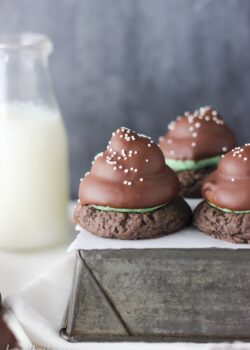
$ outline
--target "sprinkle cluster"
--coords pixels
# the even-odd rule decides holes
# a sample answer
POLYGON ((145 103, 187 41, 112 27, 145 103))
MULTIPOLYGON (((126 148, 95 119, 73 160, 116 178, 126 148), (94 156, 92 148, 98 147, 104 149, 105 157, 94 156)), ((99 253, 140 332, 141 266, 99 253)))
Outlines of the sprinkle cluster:
MULTIPOLYGON (((139 170, 137 167, 126 164, 129 160, 132 160, 135 156, 139 155, 139 151, 134 147, 137 147, 133 143, 140 138, 143 138, 147 140, 146 146, 151 148, 154 143, 152 139, 145 135, 141 134, 137 134, 129 129, 125 127, 121 127, 111 134, 113 137, 117 137, 123 141, 128 142, 128 147, 120 149, 119 151, 114 149, 111 145, 111 141, 108 142, 107 151, 104 153, 99 153, 95 158, 92 164, 94 164, 95 160, 100 157, 104 158, 106 163, 113 168, 113 171, 117 171, 122 172, 127 175, 132 173, 138 175, 137 180, 141 184, 145 179, 139 174, 139 170), (133 145, 133 149, 129 149, 129 144, 133 145)), ((132 186, 136 180, 131 181, 130 179, 124 179, 122 183, 126 186, 132 186)), ((145 158, 145 163, 149 163, 149 158, 145 158)))
MULTIPOLYGON (((238 158, 242 160, 244 162, 248 161, 248 157, 244 154, 245 150, 245 148, 244 147, 240 147, 238 146, 231 150, 231 152, 233 156, 234 157, 238 158)), ((231 182, 235 182, 236 180, 233 176, 231 179, 231 182)), ((246 147, 250 147, 250 143, 246 143, 245 146, 246 147)), ((222 157, 224 157, 223 155, 222 157)))
MULTIPOLYGON (((237 157, 242 159, 243 161, 247 161, 248 159, 248 157, 244 155, 244 153, 245 149, 242 147, 236 147, 230 151, 233 153, 233 157, 237 157)), ((249 147, 250 145, 249 143, 244 145, 247 147, 249 147)))
MULTIPOLYGON (((210 106, 204 106, 206 107, 202 107, 197 110, 195 110, 193 114, 188 111, 184 112, 184 116, 177 116, 176 121, 172 121, 168 126, 168 129, 174 131, 176 127, 176 123, 184 118, 187 118, 189 124, 188 129, 193 139, 191 142, 190 146, 192 147, 196 147, 197 145, 196 139, 197 139, 199 133, 199 129, 203 126, 202 125, 201 121, 212 122, 216 124, 217 125, 223 125, 224 123, 223 119, 221 119, 221 118, 216 110, 211 108, 210 106)), ((167 142, 169 145, 172 144, 173 140, 169 138, 168 137, 167 142)), ((228 147, 224 146, 222 148, 222 152, 227 152, 227 148, 228 147)), ((174 155, 175 154, 175 150, 171 149, 169 154, 174 155)))

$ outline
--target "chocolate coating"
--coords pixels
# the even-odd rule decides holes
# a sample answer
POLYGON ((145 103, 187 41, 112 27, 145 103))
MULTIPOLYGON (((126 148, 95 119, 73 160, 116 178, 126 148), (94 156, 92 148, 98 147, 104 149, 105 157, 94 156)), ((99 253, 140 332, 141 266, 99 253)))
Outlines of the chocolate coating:
POLYGON ((18 348, 18 344, 16 339, 14 335, 8 327, 3 318, 3 313, 1 301, 1 294, 0 296, 0 350, 9 349, 18 348))
POLYGON ((179 190, 179 181, 174 171, 165 165, 164 157, 159 147, 147 136, 137 134, 126 128, 122 127, 112 134, 112 138, 108 146, 106 151, 97 155, 94 161, 90 172, 81 180, 79 191, 79 198, 82 205, 87 205, 92 204, 117 208, 126 208, 130 209, 143 208, 147 208, 163 204, 172 201, 178 196, 179 190))
POLYGON ((169 124, 169 130, 166 134, 160 141, 160 146, 164 154, 165 158, 168 158, 180 160, 192 160, 196 161, 222 154, 236 146, 236 140, 233 132, 225 123, 220 114, 214 109, 210 107, 203 107, 193 113, 185 112, 184 116, 177 117, 177 120, 169 124))
POLYGON ((225 155, 220 161, 217 170, 208 176, 202 188, 202 194, 205 199, 218 207, 225 208, 232 210, 242 211, 243 210, 250 210, 250 144, 247 144, 243 147, 236 147, 225 155))
POLYGON ((0 349, 12 349, 17 348, 18 345, 15 337, 6 324, 3 320, 1 316, 0 317, 0 349))

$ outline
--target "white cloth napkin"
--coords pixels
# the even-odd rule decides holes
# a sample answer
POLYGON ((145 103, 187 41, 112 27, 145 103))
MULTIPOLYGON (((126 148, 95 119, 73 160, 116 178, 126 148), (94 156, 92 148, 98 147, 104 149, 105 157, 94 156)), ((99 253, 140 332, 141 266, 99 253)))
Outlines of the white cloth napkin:
POLYGON ((69 343, 59 336, 59 330, 61 326, 70 291, 74 268, 75 254, 69 254, 64 260, 42 275, 19 292, 12 296, 6 299, 6 303, 13 311, 29 337, 33 344, 48 349, 58 349, 67 350, 71 349, 92 350, 170 350, 232 350, 250 350, 250 343, 246 344, 241 343, 227 344, 205 344, 183 343, 82 343, 69 343))

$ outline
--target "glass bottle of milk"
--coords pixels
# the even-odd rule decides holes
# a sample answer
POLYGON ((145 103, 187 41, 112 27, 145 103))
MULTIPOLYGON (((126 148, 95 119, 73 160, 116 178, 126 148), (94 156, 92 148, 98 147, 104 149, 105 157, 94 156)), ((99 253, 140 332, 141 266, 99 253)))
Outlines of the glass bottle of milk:
POLYGON ((15 35, 0 36, 0 249, 27 250, 51 246, 58 244, 66 240, 68 229, 67 207, 68 201, 68 164, 67 141, 64 127, 56 99, 52 88, 48 65, 48 58, 52 50, 52 43, 46 36, 39 34, 23 33, 15 35))

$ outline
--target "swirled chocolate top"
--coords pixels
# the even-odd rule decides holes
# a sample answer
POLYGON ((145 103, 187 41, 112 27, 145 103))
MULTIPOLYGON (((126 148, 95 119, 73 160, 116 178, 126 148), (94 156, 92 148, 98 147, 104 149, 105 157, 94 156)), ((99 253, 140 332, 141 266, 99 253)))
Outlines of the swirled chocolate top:
POLYGON ((165 165, 164 157, 159 147, 148 137, 144 135, 138 134, 124 127, 121 127, 113 133, 106 150, 96 156, 91 169, 81 181, 79 191, 79 197, 81 204, 107 206, 115 208, 124 208, 133 209, 154 207, 171 201, 177 197, 179 192, 179 182, 175 172, 165 165))
POLYGON ((222 157, 218 165, 218 169, 208 176, 202 188, 202 193, 204 198, 211 203, 219 207, 237 211, 250 210, 250 144, 246 144, 245 146, 235 148, 222 157))
POLYGON ((214 109, 208 106, 206 107, 202 107, 193 113, 187 112, 182 116, 177 117, 177 120, 170 123, 168 128, 169 130, 164 137, 160 138, 160 146, 164 154, 165 158, 168 158, 180 160, 193 160, 195 161, 215 156, 227 152, 236 146, 236 140, 233 131, 227 126, 219 113, 214 109))

